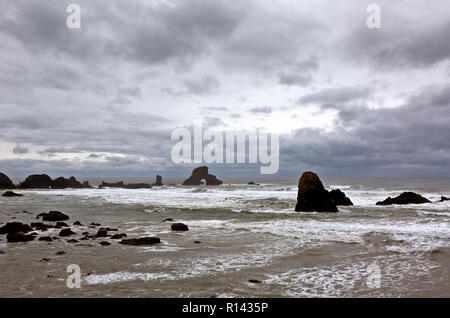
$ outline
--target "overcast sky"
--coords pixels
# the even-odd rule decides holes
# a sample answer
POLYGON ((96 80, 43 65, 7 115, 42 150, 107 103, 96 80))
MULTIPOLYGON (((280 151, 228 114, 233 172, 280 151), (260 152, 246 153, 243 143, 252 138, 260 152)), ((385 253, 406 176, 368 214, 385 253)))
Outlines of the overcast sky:
MULTIPOLYGON (((157 173, 174 176, 187 176, 194 165, 174 165, 170 157, 171 146, 170 133, 176 127, 203 126, 226 130, 261 129, 280 134, 280 171, 275 177, 298 177, 304 170, 313 170, 327 177, 450 177, 450 3, 446 0, 398 0, 394 1, 336 0, 322 1, 212 0, 74 1, 48 0, 44 1, 0 0, 0 171, 17 178, 33 173, 48 173, 54 176, 153 176, 157 173), (381 29, 370 29, 366 26, 367 6, 372 3, 381 5, 381 29), (81 5, 81 29, 68 29, 66 8, 71 2, 81 5)), ((259 175, 259 165, 215 165, 212 172, 221 177, 259 175)))

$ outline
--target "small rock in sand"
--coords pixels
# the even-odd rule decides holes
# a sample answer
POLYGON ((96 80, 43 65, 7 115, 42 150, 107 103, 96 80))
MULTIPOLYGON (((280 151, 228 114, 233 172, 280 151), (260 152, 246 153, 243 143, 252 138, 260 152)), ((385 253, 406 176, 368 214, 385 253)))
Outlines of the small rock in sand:
POLYGON ((172 232, 173 231, 189 231, 189 230, 188 226, 182 223, 175 223, 171 225, 172 232))

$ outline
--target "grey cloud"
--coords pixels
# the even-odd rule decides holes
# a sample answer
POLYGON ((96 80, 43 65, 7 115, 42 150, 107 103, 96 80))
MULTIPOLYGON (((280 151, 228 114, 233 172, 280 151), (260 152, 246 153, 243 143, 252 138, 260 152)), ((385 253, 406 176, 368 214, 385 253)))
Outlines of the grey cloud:
POLYGON ((29 149, 25 147, 20 147, 22 146, 18 145, 13 148, 13 153, 16 154, 25 154, 29 152, 29 149))
POLYGON ((353 87, 331 88, 322 90, 318 92, 309 94, 304 96, 299 99, 299 103, 316 103, 322 105, 326 108, 334 108, 336 104, 365 99, 371 96, 372 90, 366 87, 358 87, 353 87))
POLYGON ((285 70, 279 74, 279 83, 283 85, 298 85, 303 87, 307 86, 313 82, 315 72, 319 69, 319 63, 315 58, 311 58, 300 62, 293 63, 289 63, 285 66, 285 70))
POLYGON ((256 108, 252 108, 248 111, 251 113, 260 114, 270 114, 272 112, 272 108, 270 107, 254 107, 256 108))

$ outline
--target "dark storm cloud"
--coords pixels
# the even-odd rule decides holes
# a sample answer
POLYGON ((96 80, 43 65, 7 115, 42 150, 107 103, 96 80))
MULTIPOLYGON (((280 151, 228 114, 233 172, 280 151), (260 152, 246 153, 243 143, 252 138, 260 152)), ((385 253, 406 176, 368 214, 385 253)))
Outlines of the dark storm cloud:
POLYGON ((409 176, 421 176, 432 175, 449 177, 448 173, 442 174, 442 171, 450 171, 450 127, 448 123, 450 119, 450 93, 449 86, 431 86, 410 97, 407 103, 397 108, 385 109, 366 109, 361 114, 358 121, 349 129, 344 126, 332 132, 327 132, 321 129, 300 129, 290 136, 285 136, 281 145, 281 156, 286 166, 296 167, 316 167, 335 174, 342 176, 374 175, 409 176))
POLYGON ((55 0, 44 1, 0 0, 0 104, 1 110, 0 139, 13 145, 5 152, 20 155, 15 159, 0 160, 0 165, 22 176, 24 172, 68 171, 101 172, 178 171, 170 161, 171 128, 180 125, 165 113, 176 103, 180 114, 191 115, 183 101, 198 106, 192 113, 199 113, 205 127, 226 126, 230 118, 248 127, 255 117, 272 113, 261 91, 274 87, 273 98, 283 103, 290 99, 295 104, 317 107, 316 115, 331 109, 336 113, 333 130, 302 128, 281 138, 281 173, 289 176, 306 167, 316 167, 329 173, 382 175, 382 170, 407 175, 407 171, 442 175, 441 171, 449 171, 450 153, 449 128, 450 86, 434 84, 443 81, 431 68, 450 59, 448 4, 442 2, 423 11, 419 1, 382 1, 382 29, 369 31, 364 22, 367 16, 364 4, 342 6, 315 1, 306 5, 252 1, 199 0, 181 1, 77 1, 82 7, 82 29, 70 30, 65 25, 67 3, 55 0), (396 74, 409 88, 394 90, 397 95, 409 95, 401 106, 385 105, 390 108, 369 108, 367 103, 385 92, 358 77, 358 70, 368 79, 378 69, 382 71, 383 81, 396 74), (415 79, 408 71, 423 68, 426 78, 415 79), (48 160, 25 159, 30 153, 44 155, 48 160), (346 20, 342 25, 334 24, 339 17, 346 20), (71 161, 60 157, 72 153, 71 161))
POLYGON ((448 12, 447 3, 439 2, 434 4, 436 10, 427 10, 419 5, 425 3, 411 3, 405 2, 401 5, 397 5, 391 2, 387 2, 382 5, 382 27, 374 31, 361 24, 353 29, 345 39, 342 45, 347 58, 362 60, 368 62, 375 68, 389 69, 394 68, 423 68, 450 59, 450 41, 448 41, 448 35, 450 28, 450 17, 443 12, 448 12), (441 6, 443 11, 438 11, 441 6))

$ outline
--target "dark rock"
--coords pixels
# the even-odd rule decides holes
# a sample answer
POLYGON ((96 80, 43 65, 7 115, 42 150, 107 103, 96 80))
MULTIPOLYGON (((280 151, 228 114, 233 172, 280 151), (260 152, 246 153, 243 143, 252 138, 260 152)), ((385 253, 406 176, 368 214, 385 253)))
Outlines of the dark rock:
POLYGON ((163 222, 174 221, 172 218, 167 218, 163 220, 163 222))
POLYGON ((332 199, 336 206, 352 206, 353 204, 351 200, 346 196, 344 192, 343 193, 340 189, 336 189, 329 192, 332 199))
POLYGON ((106 230, 98 230, 97 234, 95 235, 98 237, 107 237, 108 234, 106 230))
POLYGON ((72 224, 75 226, 84 226, 80 223, 82 222, 76 221, 72 224))
POLYGON ((89 232, 82 232, 82 235, 89 235, 89 232))
POLYGON ((5 254, 5 252, 0 250, 0 255, 5 254))
POLYGON ((64 222, 57 222, 55 226, 55 227, 59 228, 64 227, 69 227, 69 225, 68 225, 64 222))
POLYGON ((188 226, 182 223, 175 223, 171 225, 172 232, 173 231, 189 231, 189 230, 188 226))
POLYGON ((122 240, 118 243, 126 245, 133 245, 137 246, 142 245, 152 245, 160 243, 160 239, 156 237, 143 237, 145 238, 129 239, 122 240))
POLYGON ((255 182, 251 181, 247 183, 249 184, 247 185, 255 185, 255 182))
POLYGON ((430 203, 432 202, 418 194, 411 192, 405 192, 394 198, 389 197, 383 201, 380 201, 375 204, 378 205, 387 205, 398 204, 402 205, 407 204, 417 204, 430 203))
POLYGON ((65 228, 67 229, 63 229, 59 232, 59 236, 64 237, 65 237, 76 234, 76 233, 71 230, 70 228, 65 228))
POLYGON ((25 242, 32 241, 34 240, 34 236, 30 235, 27 235, 22 232, 17 232, 13 233, 8 233, 6 237, 8 243, 21 242, 25 242))
POLYGON ((61 212, 57 211, 50 211, 49 213, 43 214, 42 215, 44 221, 62 221, 70 219, 68 218, 70 217, 61 212))
POLYGON ((201 244, 201 241, 194 241, 195 244, 201 244))
POLYGON ((127 234, 114 234, 116 235, 112 235, 111 238, 112 239, 120 239, 124 237, 127 237, 127 234))
POLYGON ((8 176, 2 173, 0 173, 0 189, 14 189, 15 187, 13 183, 8 176))
POLYGON ((439 202, 450 201, 450 198, 448 198, 444 196, 442 196, 439 202))
POLYGON ((50 259, 48 258, 43 258, 39 261, 46 262, 50 261, 50 259))
POLYGON ((75 239, 71 239, 66 241, 69 243, 78 243, 79 241, 75 239))
POLYGON ((151 185, 154 186, 163 186, 164 184, 162 182, 162 176, 158 175, 156 177, 156 182, 151 185))
POLYGON ((39 241, 52 242, 53 240, 52 238, 47 236, 48 237, 41 237, 38 239, 39 241))
POLYGON ((253 279, 248 280, 249 283, 257 284, 261 284, 262 282, 259 280, 253 279))
POLYGON ((99 226, 102 224, 96 223, 92 223, 90 225, 95 226, 99 226))
POLYGON ((34 230, 28 225, 20 222, 8 222, 7 224, 0 228, 0 234, 4 234, 20 232, 26 233, 34 230))
POLYGON ((64 251, 59 251, 54 254, 56 255, 64 255, 67 253, 64 251))
POLYGON ((182 185, 199 185, 203 184, 202 180, 205 180, 206 185, 220 185, 224 182, 216 178, 217 177, 211 174, 208 174, 208 167, 206 166, 200 166, 202 167, 195 168, 192 173, 192 174, 189 178, 184 181, 182 185))
POLYGON ((89 182, 81 184, 76 178, 72 176, 73 177, 68 178, 60 177, 54 180, 53 183, 52 188, 55 189, 78 188, 90 188, 89 182))
POLYGON ((153 187, 149 184, 144 183, 130 184, 124 184, 124 182, 122 181, 114 183, 108 183, 103 181, 102 184, 99 185, 99 188, 103 188, 107 187, 112 188, 117 188, 136 189, 140 189, 151 188, 153 187))
POLYGON ((26 178, 21 184, 20 182, 20 188, 28 189, 29 188, 45 188, 47 189, 52 187, 53 185, 53 181, 48 175, 44 174, 34 174, 36 175, 31 175, 26 178))
POLYGON ((295 211, 302 212, 338 212, 337 208, 331 197, 330 193, 324 188, 322 183, 319 178, 315 173, 311 172, 304 172, 299 180, 297 202, 295 209, 295 211))
POLYGON ((12 191, 7 191, 3 193, 2 196, 5 197, 20 197, 24 195, 22 194, 16 193, 12 191))
POLYGON ((102 227, 98 230, 101 231, 118 231, 118 229, 114 228, 105 227, 107 228, 102 227))
POLYGON ((112 244, 106 241, 103 241, 99 243, 100 245, 105 246, 111 245, 112 244))

